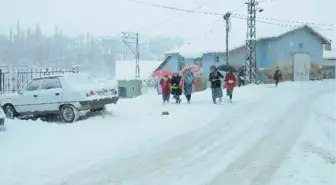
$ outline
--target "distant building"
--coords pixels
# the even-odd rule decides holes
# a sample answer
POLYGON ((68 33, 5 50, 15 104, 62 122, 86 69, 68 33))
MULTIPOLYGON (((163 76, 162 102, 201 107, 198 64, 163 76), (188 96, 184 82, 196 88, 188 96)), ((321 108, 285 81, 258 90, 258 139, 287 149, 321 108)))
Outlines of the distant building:
MULTIPOLYGON (((279 66, 284 75, 284 80, 306 80, 318 78, 321 78, 322 73, 323 51, 324 45, 330 45, 332 41, 330 41, 308 26, 303 26, 298 28, 277 36, 258 39, 256 48, 257 58, 258 77, 260 81, 267 82, 273 81, 273 74, 276 66, 279 66)), ((178 71, 184 66, 195 64, 202 66, 203 70, 203 76, 206 78, 209 74, 209 69, 211 65, 219 65, 225 63, 225 43, 210 44, 206 46, 199 43, 195 45, 189 44, 180 48, 167 53, 165 61, 156 70, 163 69, 174 71, 178 71)), ((242 44, 229 51, 229 61, 231 65, 241 66, 245 65, 246 49, 245 44, 241 43, 242 44)))

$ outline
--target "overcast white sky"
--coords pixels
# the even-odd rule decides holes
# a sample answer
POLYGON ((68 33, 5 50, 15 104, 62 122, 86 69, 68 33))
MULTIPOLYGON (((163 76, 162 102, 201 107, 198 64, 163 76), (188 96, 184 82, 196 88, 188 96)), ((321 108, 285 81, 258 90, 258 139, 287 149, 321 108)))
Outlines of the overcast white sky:
MULTIPOLYGON (((112 36, 121 31, 133 30, 148 35, 177 35, 189 38, 198 38, 208 36, 224 37, 224 24, 221 17, 193 14, 174 11, 152 7, 131 2, 127 0, 0 0, 0 32, 8 33, 9 26, 15 27, 16 21, 20 21, 23 27, 33 26, 37 23, 41 24, 42 29, 52 33, 56 24, 65 32, 69 34, 84 33, 89 32, 95 35, 106 35, 112 36), (158 23, 164 23, 154 27, 150 26, 158 23)), ((257 15, 261 17, 268 17, 280 19, 296 20, 323 23, 336 24, 336 0, 278 0, 274 2, 260 3, 265 10, 257 15)), ((223 13, 234 9, 245 3, 244 0, 138 0, 140 1, 188 9, 200 7, 197 11, 205 11, 223 13)), ((246 21, 232 18, 232 25, 231 40, 244 40, 246 36, 246 21)), ((257 37, 274 35, 289 29, 276 26, 267 25, 260 23, 257 28, 258 30, 257 37)), ((317 30, 322 34, 333 39, 335 38, 335 30, 317 30)), ((234 12, 246 15, 246 8, 245 6, 234 12)))

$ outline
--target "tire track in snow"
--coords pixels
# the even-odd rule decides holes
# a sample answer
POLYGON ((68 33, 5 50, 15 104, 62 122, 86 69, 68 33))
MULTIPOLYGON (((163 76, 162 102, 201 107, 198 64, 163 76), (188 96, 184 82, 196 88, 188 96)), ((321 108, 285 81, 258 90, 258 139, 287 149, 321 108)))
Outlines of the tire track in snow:
MULTIPOLYGON (((265 122, 263 119, 249 120, 248 117, 253 117, 265 108, 265 105, 271 105, 276 102, 282 102, 279 99, 274 102, 261 101, 261 103, 254 105, 254 109, 243 115, 235 111, 227 111, 228 117, 221 117, 216 121, 208 124, 207 126, 179 136, 172 139, 158 147, 152 149, 154 151, 140 151, 132 157, 123 159, 117 162, 100 165, 87 171, 87 173, 81 173, 81 180, 77 181, 69 182, 73 185, 84 185, 88 184, 103 185, 125 185, 129 184, 146 185, 166 185, 180 185, 190 184, 190 182, 200 182, 197 184, 203 184, 201 181, 208 178, 204 176, 209 176, 213 175, 212 168, 220 163, 222 167, 218 170, 224 171, 220 176, 227 174, 225 169, 233 160, 235 165, 242 167, 249 167, 251 161, 248 154, 240 156, 238 152, 242 150, 250 150, 245 153, 253 154, 254 158, 258 157, 257 152, 270 144, 264 141, 270 138, 269 136, 263 136, 266 127, 274 128, 270 135, 282 128, 284 131, 288 128, 278 122, 270 123, 265 122), (236 119, 239 124, 220 121, 227 119, 236 119), (95 176, 95 181, 83 178, 86 176, 95 176), (253 146, 257 147, 257 149, 249 149, 253 146), (259 140, 262 136, 264 140, 259 140), (236 162, 241 160, 242 162, 236 162)), ((269 110, 269 118, 278 112, 269 110)), ((254 174, 258 175, 257 169, 254 174)), ((236 106, 234 104, 229 106, 236 106)), ((239 111, 244 112, 244 110, 239 111)))
MULTIPOLYGON (((172 139, 158 147, 153 151, 140 151, 130 158, 124 159, 117 163, 107 163, 102 166, 94 166, 87 172, 89 177, 95 174, 101 174, 102 171, 108 171, 110 176, 111 176, 108 184, 121 184, 126 183, 127 179, 133 179, 136 177, 130 178, 134 175, 145 176, 144 174, 155 174, 159 172, 167 171, 169 165, 176 166, 176 161, 183 162, 181 165, 190 167, 195 160, 207 154, 213 148, 217 146, 212 143, 220 143, 220 139, 224 136, 224 141, 230 140, 230 137, 240 138, 239 134, 231 136, 234 132, 233 128, 244 128, 241 130, 246 130, 243 125, 237 125, 234 123, 222 123, 217 121, 210 123, 204 127, 184 134, 172 139), (138 161, 140 157, 142 161, 138 161), (139 174, 140 171, 142 175, 139 174)), ((244 119, 245 115, 240 114, 237 112, 228 112, 231 114, 230 119, 244 119)), ((255 107, 262 107, 268 103, 264 101, 260 103, 255 107)), ((253 104, 258 103, 260 99, 256 99, 249 103, 253 104)), ((73 183, 69 180, 70 184, 85 184, 86 181, 79 183, 73 183)), ((248 109, 247 105, 241 111, 245 113, 248 109)), ((86 176, 81 173, 79 178, 83 179, 86 176)), ((102 182, 96 182, 96 184, 105 184, 106 181, 102 182)), ((228 105, 231 106, 239 106, 238 104, 228 105)), ((69 179, 77 179, 73 177, 69 179)), ((107 177, 102 177, 106 180, 107 177)), ((222 116, 219 120, 224 118, 222 116)), ((253 112, 257 114, 257 111, 253 112)), ((244 123, 249 124, 246 121, 244 123)))
POLYGON ((304 125, 309 118, 313 103, 312 99, 316 98, 316 96, 311 95, 300 99, 296 105, 292 107, 287 111, 280 115, 280 119, 274 120, 273 128, 271 130, 268 134, 261 138, 257 144, 241 156, 224 171, 217 175, 215 179, 207 184, 212 185, 222 185, 224 181, 229 184, 250 185, 265 185, 269 183, 272 177, 286 157, 300 136, 304 125))

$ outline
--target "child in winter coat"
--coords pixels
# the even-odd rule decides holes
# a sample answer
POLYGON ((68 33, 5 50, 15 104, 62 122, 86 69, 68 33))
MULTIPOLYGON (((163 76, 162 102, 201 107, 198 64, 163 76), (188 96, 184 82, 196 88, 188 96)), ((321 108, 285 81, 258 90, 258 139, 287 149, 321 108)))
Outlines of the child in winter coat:
POLYGON ((173 96, 176 101, 176 103, 181 103, 180 95, 182 94, 181 86, 180 82, 181 84, 181 77, 178 73, 174 73, 174 74, 171 81, 172 88, 172 92, 173 96))
POLYGON ((229 102, 232 103, 232 101, 233 91, 235 86, 236 80, 235 76, 232 71, 231 69, 227 74, 225 78, 225 83, 227 91, 227 95, 229 98, 229 102))
POLYGON ((171 90, 171 80, 168 75, 165 75, 160 81, 160 85, 162 89, 162 93, 163 103, 167 102, 168 104, 169 102, 171 90))

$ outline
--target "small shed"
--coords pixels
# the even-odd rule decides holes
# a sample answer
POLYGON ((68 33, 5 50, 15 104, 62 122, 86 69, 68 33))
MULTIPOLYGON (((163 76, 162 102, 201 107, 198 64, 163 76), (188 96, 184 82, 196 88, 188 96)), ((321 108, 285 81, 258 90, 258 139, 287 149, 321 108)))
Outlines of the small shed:
POLYGON ((141 95, 142 94, 142 90, 143 86, 142 80, 137 80, 133 79, 135 80, 118 80, 119 93, 119 97, 122 98, 133 98, 141 95))

